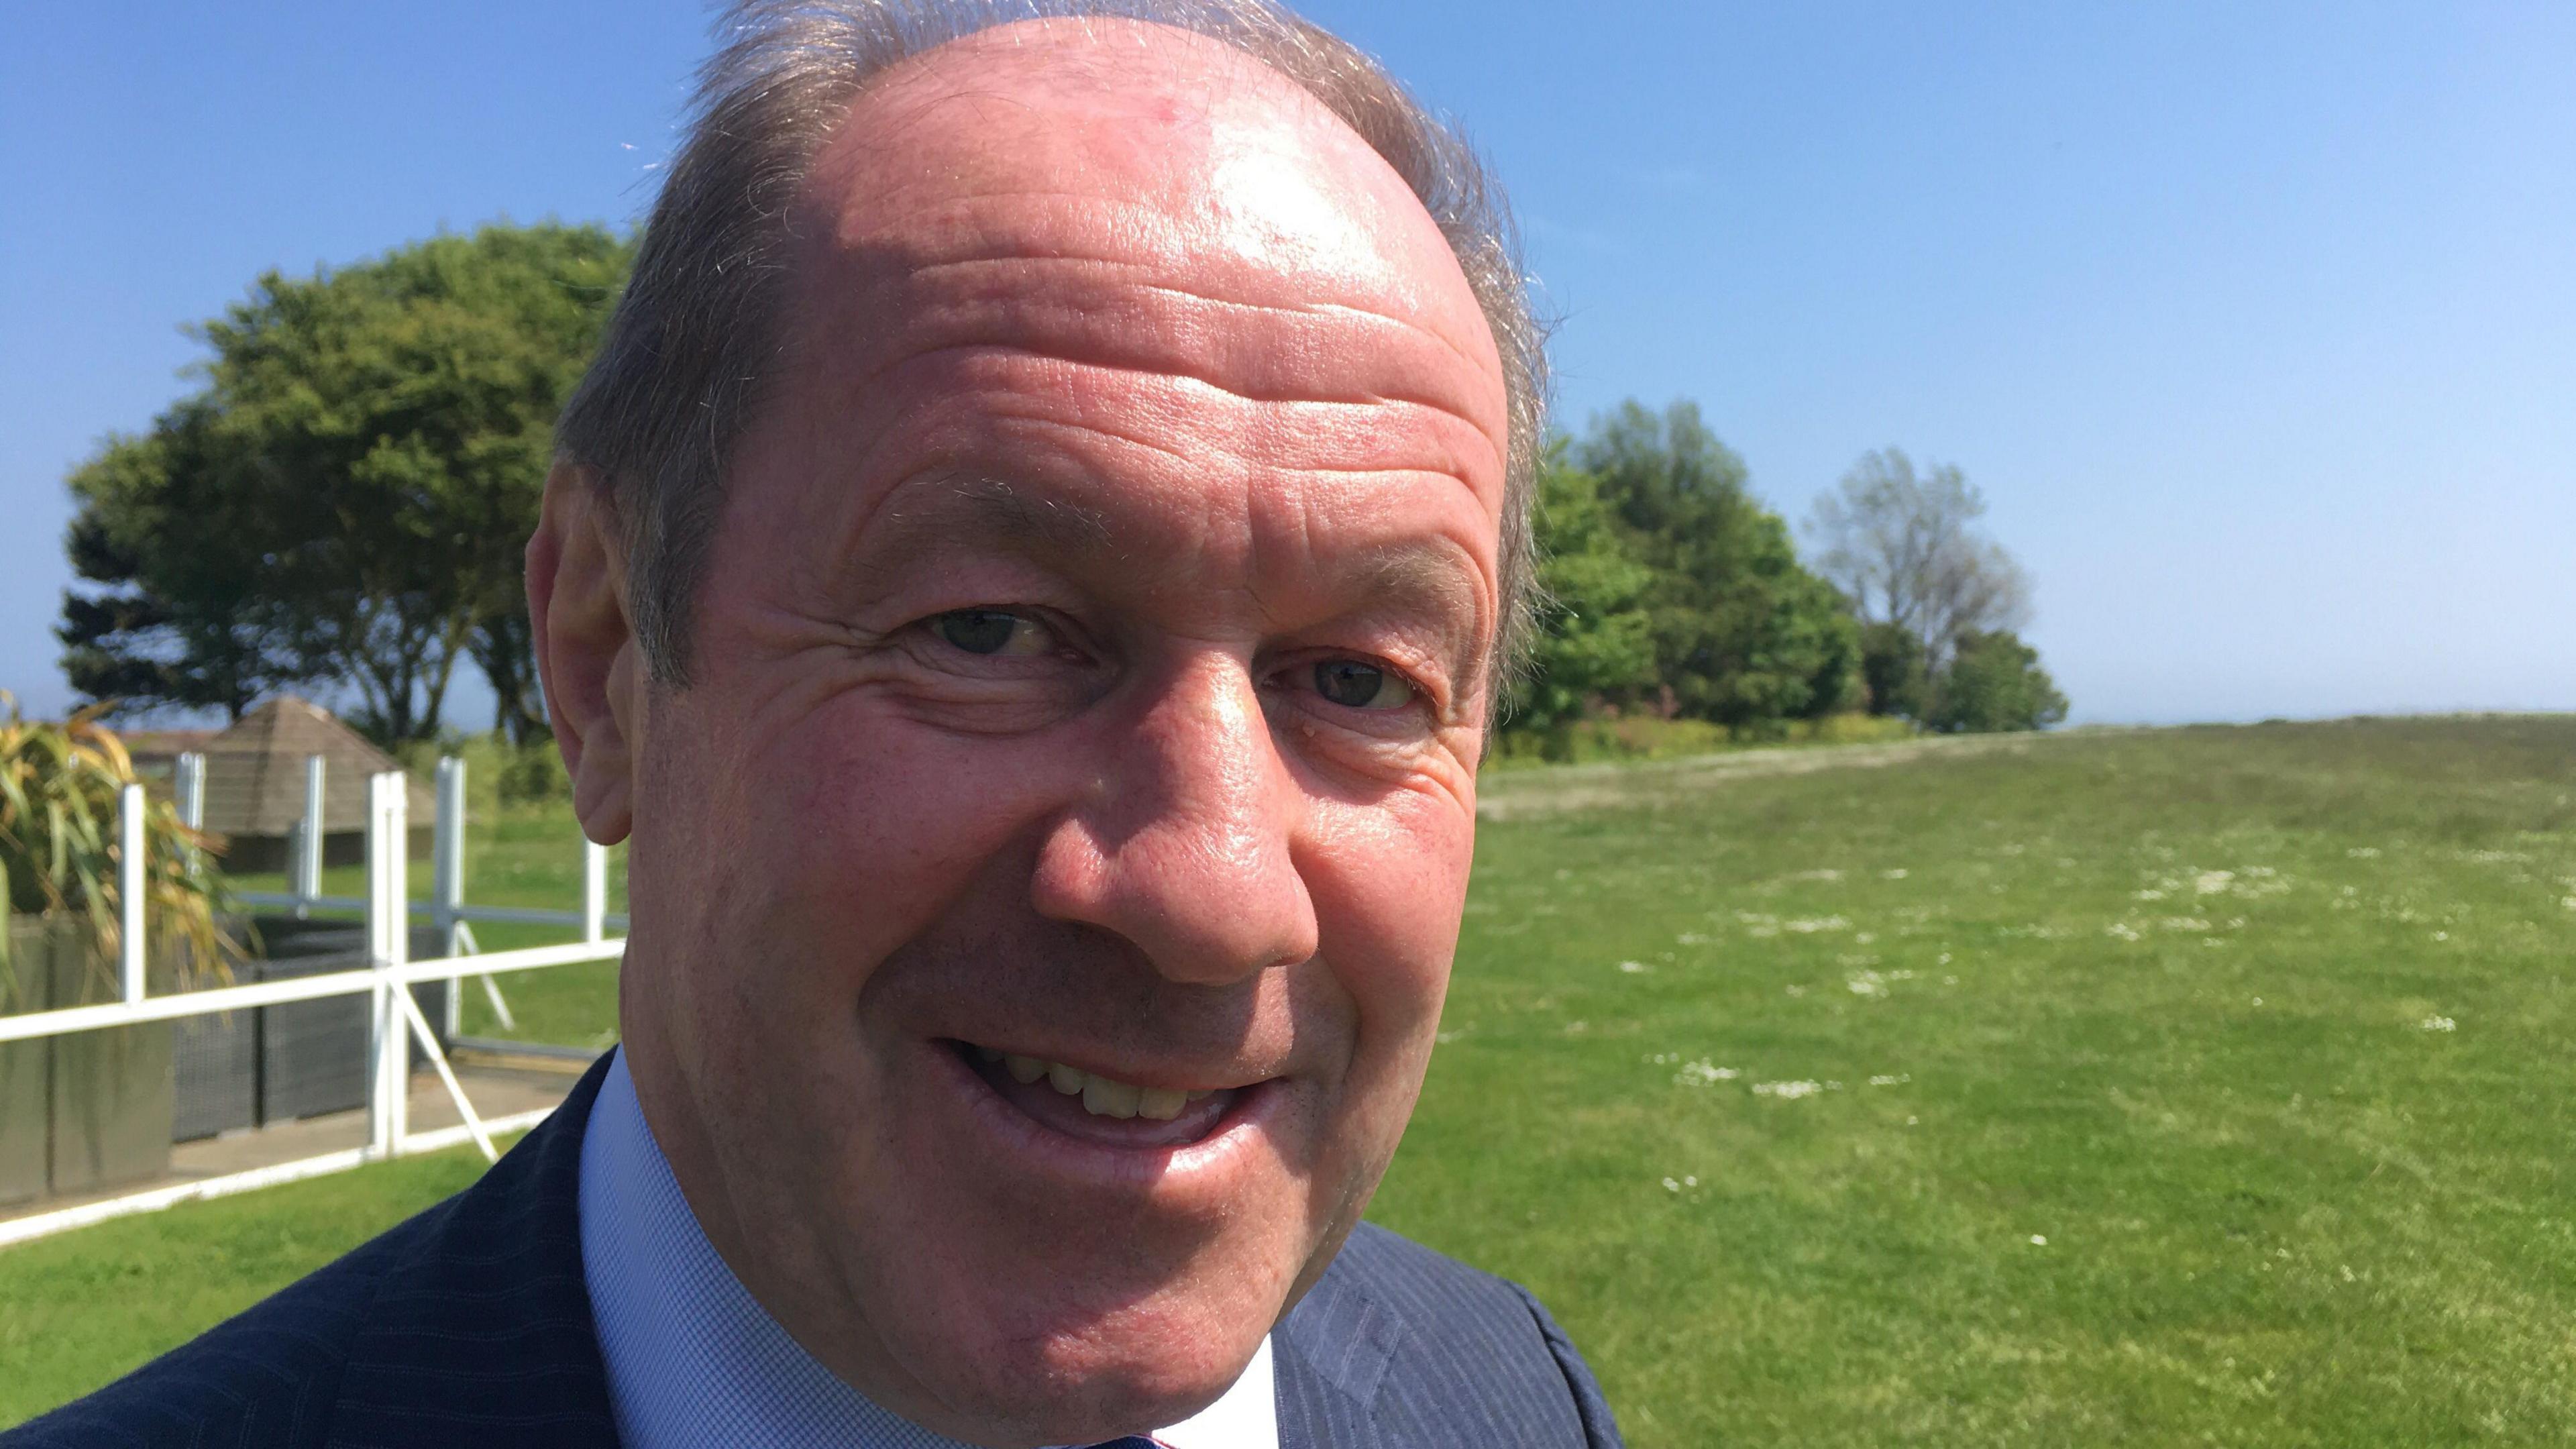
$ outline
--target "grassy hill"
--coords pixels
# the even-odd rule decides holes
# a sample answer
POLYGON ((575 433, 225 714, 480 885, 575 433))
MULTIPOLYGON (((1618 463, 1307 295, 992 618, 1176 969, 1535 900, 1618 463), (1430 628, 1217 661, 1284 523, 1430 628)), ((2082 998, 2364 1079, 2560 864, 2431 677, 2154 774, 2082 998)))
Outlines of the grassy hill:
MULTIPOLYGON (((1419 1115, 1371 1215, 1395 1228, 1533 1286, 1584 1346, 1635 1444, 2543 1443, 2576 1437, 2576 716, 2112 732, 1525 771, 1494 776, 1451 1003, 1419 1115)), ((129 1221, 0 1253, 0 1423, 102 1380, 471 1175, 471 1162, 442 1158, 129 1221)), ((571 1040, 608 1025, 605 982, 564 977, 532 1026, 571 1040)))

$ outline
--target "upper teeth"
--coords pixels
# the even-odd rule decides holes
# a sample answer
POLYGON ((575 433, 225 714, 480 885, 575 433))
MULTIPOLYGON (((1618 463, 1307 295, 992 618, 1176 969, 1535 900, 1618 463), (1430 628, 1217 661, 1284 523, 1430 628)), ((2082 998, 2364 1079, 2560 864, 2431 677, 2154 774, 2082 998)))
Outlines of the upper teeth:
POLYGON ((1092 1114, 1121 1119, 1143 1118, 1168 1121, 1176 1117, 1185 1104, 1205 1098, 1209 1091, 1140 1087, 1059 1063, 978 1046, 977 1053, 984 1062, 1000 1062, 1015 1080, 1026 1085, 1044 1078, 1055 1091, 1067 1096, 1079 1096, 1085 1109, 1092 1114))

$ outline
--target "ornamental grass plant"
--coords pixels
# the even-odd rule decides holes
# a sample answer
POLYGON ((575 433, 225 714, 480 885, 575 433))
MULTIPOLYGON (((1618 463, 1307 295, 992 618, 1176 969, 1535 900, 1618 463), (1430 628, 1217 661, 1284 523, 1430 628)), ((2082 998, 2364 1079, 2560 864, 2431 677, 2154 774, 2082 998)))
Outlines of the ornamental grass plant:
MULTIPOLYGON (((0 690, 0 890, 10 915, 82 917, 94 946, 92 968, 104 976, 120 953, 122 930, 120 796, 125 785, 141 783, 123 742, 98 720, 108 706, 95 704, 58 723, 27 720, 10 693, 0 690)), ((166 944, 185 984, 227 980, 241 947, 222 923, 236 913, 230 893, 212 859, 216 847, 210 837, 185 825, 169 799, 148 799, 145 810, 144 922, 147 940, 166 944)), ((0 965, 8 959, 10 933, 0 929, 0 965)))

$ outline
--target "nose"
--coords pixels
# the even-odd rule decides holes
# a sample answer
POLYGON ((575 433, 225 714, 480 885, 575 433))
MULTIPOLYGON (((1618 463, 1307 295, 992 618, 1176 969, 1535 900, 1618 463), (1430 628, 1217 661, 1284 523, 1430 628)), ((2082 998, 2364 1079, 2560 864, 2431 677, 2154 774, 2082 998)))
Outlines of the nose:
POLYGON ((1032 904, 1043 916, 1109 930, 1134 945, 1170 980, 1213 985, 1245 979, 1273 966, 1305 961, 1317 950, 1316 910, 1291 854, 1304 814, 1304 795, 1279 756, 1256 689, 1240 662, 1223 656, 1190 661, 1155 689, 1131 724, 1118 728, 1094 787, 1049 829, 1037 855, 1032 904))

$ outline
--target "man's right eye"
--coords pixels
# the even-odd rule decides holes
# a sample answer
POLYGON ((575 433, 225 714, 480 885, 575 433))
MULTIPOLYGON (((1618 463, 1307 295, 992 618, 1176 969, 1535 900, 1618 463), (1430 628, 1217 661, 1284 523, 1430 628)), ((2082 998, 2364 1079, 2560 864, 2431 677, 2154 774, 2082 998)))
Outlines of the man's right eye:
POLYGON ((943 641, 964 652, 985 656, 1033 656, 1049 652, 1054 644, 1050 633, 1042 623, 1015 613, 990 609, 966 609, 945 612, 930 619, 931 630, 943 641))

